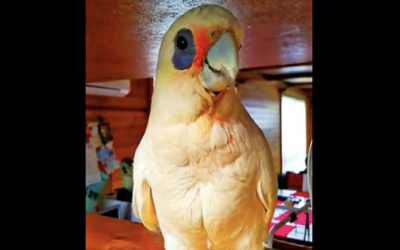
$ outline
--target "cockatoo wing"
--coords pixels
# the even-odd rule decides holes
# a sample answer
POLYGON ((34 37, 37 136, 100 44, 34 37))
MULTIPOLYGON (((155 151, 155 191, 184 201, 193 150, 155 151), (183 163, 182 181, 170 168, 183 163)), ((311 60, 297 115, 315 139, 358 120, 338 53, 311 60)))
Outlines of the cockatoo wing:
POLYGON ((257 185, 257 193, 264 207, 267 211, 266 217, 266 221, 269 225, 273 217, 277 200, 277 194, 278 188, 277 177, 278 177, 273 164, 272 152, 267 142, 267 140, 260 129, 259 130, 260 134, 259 139, 259 152, 261 173, 257 185))
POLYGON ((146 156, 146 151, 148 147, 146 147, 146 141, 144 137, 138 147, 135 153, 134 160, 134 170, 133 177, 134 181, 132 203, 133 211, 135 216, 141 220, 141 221, 148 230, 155 232, 159 232, 158 225, 158 221, 153 201, 151 188, 149 184, 147 179, 149 160, 150 156, 146 156))

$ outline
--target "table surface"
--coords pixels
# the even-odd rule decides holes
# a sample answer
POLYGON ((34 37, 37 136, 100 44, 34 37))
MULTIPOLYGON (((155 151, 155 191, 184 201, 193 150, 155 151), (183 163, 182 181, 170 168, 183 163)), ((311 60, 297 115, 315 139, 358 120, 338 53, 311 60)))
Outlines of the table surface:
MULTIPOLYGON (((142 224, 126 220, 118 219, 91 213, 86 213, 86 250, 102 250, 106 249, 123 250, 138 250, 142 249, 153 250, 164 250, 164 242, 161 234, 151 232, 145 228, 142 224)), ((278 190, 279 195, 289 196, 297 191, 294 190, 278 190)), ((301 203, 295 205, 295 207, 302 206, 303 202, 305 203, 306 198, 303 198, 301 203)))
MULTIPOLYGON (((293 211, 298 209, 304 206, 309 198, 307 197, 297 196, 295 193, 299 191, 287 189, 278 189, 278 195, 286 196, 291 197, 289 196, 294 196, 298 199, 300 199, 300 202, 293 205, 293 207, 287 206, 282 203, 279 204, 276 209, 271 223, 272 225, 276 224, 285 217, 293 211)), ((289 222, 285 224, 285 226, 275 232, 275 234, 282 237, 294 239, 299 240, 304 240, 304 235, 306 232, 306 228, 304 224, 305 217, 305 213, 300 213, 298 220, 292 223, 289 222)), ((304 241, 312 242, 312 210, 309 206, 308 211, 311 211, 309 215, 309 233, 304 241)))
POLYGON ((120 250, 164 250, 164 242, 161 234, 148 231, 142 224, 137 223, 126 220, 118 219, 91 213, 86 213, 86 250, 103 250, 107 249, 120 250))
POLYGON ((92 213, 86 213, 86 250, 104 250, 108 249, 117 250, 164 250, 164 242, 161 234, 148 231, 142 224, 120 219, 113 218, 92 213))
MULTIPOLYGON (((278 191, 278 195, 283 196, 288 196, 288 197, 292 196, 297 192, 296 190, 286 189, 279 189, 278 191)), ((304 206, 309 198, 304 197, 300 196, 295 196, 295 198, 300 200, 300 202, 293 205, 295 206, 292 207, 296 208, 300 208, 304 206)), ((290 209, 289 206, 288 209, 290 209)), ((282 203, 281 205, 283 205, 282 203)))

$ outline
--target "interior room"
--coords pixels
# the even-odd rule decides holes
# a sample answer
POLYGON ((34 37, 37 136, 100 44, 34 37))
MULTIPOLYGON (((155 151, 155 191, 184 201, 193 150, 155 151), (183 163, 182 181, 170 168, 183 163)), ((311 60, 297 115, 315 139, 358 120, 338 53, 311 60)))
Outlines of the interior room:
MULTIPOLYGON (((187 11, 203 4, 214 4, 229 9, 237 19, 242 31, 242 40, 238 54, 239 68, 231 87, 247 112, 266 140, 271 154, 270 165, 277 184, 275 205, 272 218, 264 229, 269 239, 264 243, 265 249, 313 249, 312 224, 312 184, 313 94, 312 29, 312 0, 290 1, 257 1, 253 0, 223 1, 158 1, 86 0, 86 249, 137 249, 160 250, 168 248, 162 228, 157 232, 153 232, 142 222, 147 210, 141 211, 142 218, 136 214, 132 201, 135 197, 134 190, 139 170, 135 172, 135 155, 144 142, 144 135, 151 132, 150 121, 158 119, 160 112, 155 113, 157 95, 153 95, 159 85, 164 84, 161 72, 156 76, 158 64, 162 39, 175 20, 187 11)), ((151 150, 151 155, 157 155, 159 148, 153 144, 146 144, 151 150)), ((168 99, 164 105, 172 105, 173 99, 168 99)), ((156 206, 156 215, 164 213, 156 206)), ((251 146, 257 148, 263 146, 255 143, 251 146)), ((218 97, 222 91, 213 92, 218 97)), ((233 134, 227 140, 237 137, 233 134)), ((183 110, 191 108, 189 104, 183 110)), ((153 180, 148 185, 155 185, 153 180)))

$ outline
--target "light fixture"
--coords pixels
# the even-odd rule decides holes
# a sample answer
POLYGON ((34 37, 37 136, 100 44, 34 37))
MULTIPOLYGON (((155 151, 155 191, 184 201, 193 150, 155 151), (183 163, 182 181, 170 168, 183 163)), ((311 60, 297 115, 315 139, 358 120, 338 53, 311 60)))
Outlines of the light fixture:
POLYGON ((311 77, 297 77, 295 78, 291 78, 283 79, 284 82, 293 83, 293 84, 300 83, 311 83, 313 82, 313 78, 311 77))

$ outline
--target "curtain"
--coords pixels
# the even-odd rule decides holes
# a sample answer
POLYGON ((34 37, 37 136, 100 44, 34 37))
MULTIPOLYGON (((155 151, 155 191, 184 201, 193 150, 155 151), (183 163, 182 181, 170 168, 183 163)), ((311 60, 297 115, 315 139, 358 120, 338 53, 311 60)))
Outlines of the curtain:
POLYGON ((282 172, 285 173, 289 171, 297 173, 306 169, 306 165, 305 161, 307 153, 306 150, 306 107, 305 100, 289 96, 283 95, 282 98, 282 164, 282 172))

